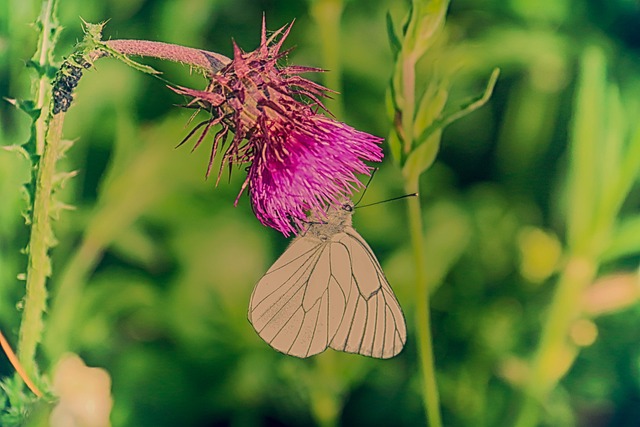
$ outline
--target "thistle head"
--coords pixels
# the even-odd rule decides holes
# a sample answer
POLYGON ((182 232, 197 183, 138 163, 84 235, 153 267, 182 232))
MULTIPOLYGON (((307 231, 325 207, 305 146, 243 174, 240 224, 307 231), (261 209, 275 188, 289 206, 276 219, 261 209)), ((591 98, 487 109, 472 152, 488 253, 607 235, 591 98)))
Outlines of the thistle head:
POLYGON ((382 139, 357 130, 320 113, 326 110, 321 100, 329 90, 299 75, 303 73, 322 70, 309 67, 279 65, 288 51, 281 51, 283 43, 290 31, 291 25, 279 29, 267 37, 265 25, 263 21, 260 46, 252 52, 245 52, 234 43, 234 58, 228 65, 212 76, 205 91, 179 87, 172 90, 192 97, 191 104, 208 111, 212 117, 199 125, 185 139, 189 139, 198 129, 203 128, 195 144, 196 148, 215 125, 208 175, 215 156, 222 150, 222 160, 218 180, 223 166, 244 165, 248 173, 238 197, 248 188, 254 213, 261 222, 286 234, 299 232, 306 220, 308 214, 321 215, 361 185, 356 174, 370 174, 371 169, 363 161, 380 161, 383 156, 380 144, 382 139))

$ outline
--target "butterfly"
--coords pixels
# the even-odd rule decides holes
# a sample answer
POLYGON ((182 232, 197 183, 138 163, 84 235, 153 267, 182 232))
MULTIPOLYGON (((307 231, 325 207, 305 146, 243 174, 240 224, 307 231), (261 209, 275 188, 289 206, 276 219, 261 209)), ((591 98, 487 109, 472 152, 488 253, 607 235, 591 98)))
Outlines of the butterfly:
POLYGON ((371 248, 352 226, 353 203, 349 201, 328 211, 326 222, 312 222, 302 234, 297 236, 256 285, 251 296, 248 319, 260 337, 276 350, 289 355, 304 358, 320 353, 330 347, 336 350, 385 359, 397 355, 402 349, 406 341, 406 326, 402 310, 371 248))

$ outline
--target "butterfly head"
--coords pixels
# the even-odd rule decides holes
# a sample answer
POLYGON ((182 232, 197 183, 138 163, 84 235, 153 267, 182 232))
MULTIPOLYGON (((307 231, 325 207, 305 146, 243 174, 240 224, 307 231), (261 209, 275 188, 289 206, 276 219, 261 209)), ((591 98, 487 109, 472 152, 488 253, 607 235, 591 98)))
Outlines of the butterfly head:
POLYGON ((355 208, 353 202, 350 200, 345 200, 341 205, 332 207, 328 212, 328 223, 333 224, 337 226, 351 226, 351 219, 355 208))
POLYGON ((354 209, 354 205, 350 200, 346 200, 340 204, 331 206, 327 211, 324 218, 318 218, 310 222, 310 225, 304 234, 316 236, 321 240, 327 240, 333 235, 342 231, 346 227, 352 226, 352 217, 354 209))

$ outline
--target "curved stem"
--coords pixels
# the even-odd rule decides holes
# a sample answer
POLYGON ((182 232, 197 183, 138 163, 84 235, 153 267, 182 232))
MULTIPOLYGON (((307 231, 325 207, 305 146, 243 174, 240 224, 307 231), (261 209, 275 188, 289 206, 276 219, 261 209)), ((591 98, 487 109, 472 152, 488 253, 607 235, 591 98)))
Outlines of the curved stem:
POLYGON ((160 42, 141 40, 116 39, 103 42, 106 46, 114 51, 126 56, 132 55, 137 56, 150 57, 182 63, 198 68, 213 74, 219 71, 225 66, 229 64, 231 60, 223 55, 199 49, 186 47, 178 45, 160 42))
MULTIPOLYGON (((427 420, 430 427, 441 427, 442 423, 440 411, 439 394, 437 386, 431 331, 430 310, 430 298, 424 262, 425 246, 424 248, 422 210, 419 197, 412 197, 407 200, 408 206, 409 227, 416 269, 415 273, 416 287, 416 310, 415 317, 419 356, 423 383, 423 397, 427 420)), ((408 193, 419 193, 419 182, 417 177, 411 177, 407 179, 405 188, 408 193)))

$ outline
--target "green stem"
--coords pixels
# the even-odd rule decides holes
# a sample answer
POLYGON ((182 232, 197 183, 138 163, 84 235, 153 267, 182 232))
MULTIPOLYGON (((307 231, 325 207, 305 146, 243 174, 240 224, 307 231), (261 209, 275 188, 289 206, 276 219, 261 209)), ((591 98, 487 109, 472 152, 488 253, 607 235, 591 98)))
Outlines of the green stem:
POLYGON ((51 227, 51 199, 56 162, 59 155, 63 115, 59 115, 48 121, 47 104, 50 82, 46 72, 42 72, 50 65, 50 61, 55 43, 57 20, 55 16, 57 0, 44 0, 39 21, 41 26, 38 50, 34 58, 41 70, 41 75, 34 88, 34 96, 37 108, 41 110, 40 116, 37 120, 34 128, 36 144, 36 152, 40 157, 35 167, 35 192, 33 198, 26 278, 26 287, 21 325, 19 333, 18 356, 27 376, 32 379, 37 378, 38 372, 35 357, 37 346, 41 339, 43 326, 42 317, 46 307, 46 281, 51 269, 48 251, 53 242, 51 227))
POLYGON ((584 289, 592 282, 597 270, 597 264, 591 257, 573 256, 566 265, 558 282, 556 289, 542 333, 538 350, 534 359, 528 382, 525 389, 525 396, 515 426, 520 427, 538 426, 539 406, 549 394, 560 378, 557 368, 558 356, 562 355, 567 343, 567 337, 572 324, 579 314, 579 307, 577 303, 584 289))
POLYGON ((37 377, 37 368, 35 360, 36 348, 41 339, 43 326, 42 316, 46 306, 46 281, 51 271, 51 267, 48 252, 53 240, 51 224, 53 180, 55 172, 55 166, 59 156, 62 125, 64 118, 64 114, 58 114, 52 118, 50 122, 43 154, 39 162, 35 190, 31 230, 28 249, 29 255, 27 268, 26 291, 22 321, 19 334, 18 353, 22 364, 27 374, 31 378, 37 377))
MULTIPOLYGON (((439 394, 437 386, 432 342, 430 314, 430 298, 424 261, 425 247, 424 248, 422 210, 419 197, 410 197, 408 203, 409 226, 416 270, 416 327, 420 364, 423 381, 423 397, 427 420, 430 427, 442 427, 442 422, 440 413, 439 394)), ((406 193, 419 193, 419 182, 417 177, 409 177, 406 182, 406 193)))
MULTIPOLYGON (((55 15, 57 4, 57 0, 44 0, 39 21, 42 26, 40 37, 40 45, 36 54, 37 60, 40 67, 44 69, 49 65, 49 61, 55 44, 54 35, 55 29, 58 25, 55 15)), ((35 130, 36 142, 36 151, 40 156, 44 152, 45 142, 45 136, 47 131, 46 114, 45 108, 50 85, 50 80, 46 73, 43 73, 37 83, 35 90, 36 107, 42 109, 42 114, 36 124, 35 130)))

